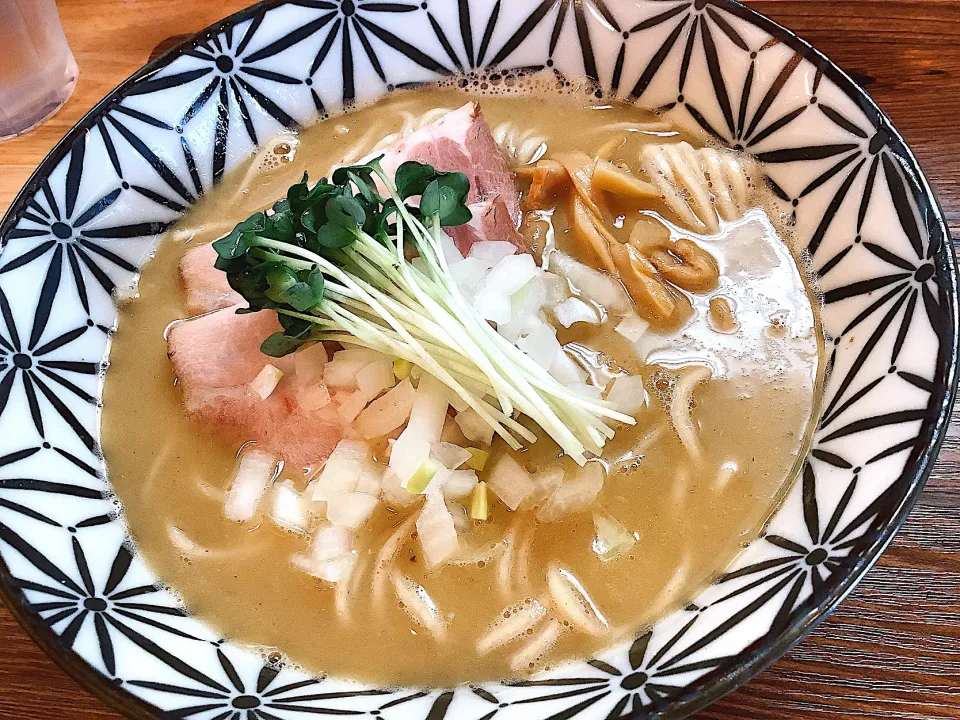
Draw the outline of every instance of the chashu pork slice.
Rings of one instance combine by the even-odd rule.
[[[275,314],[268,312],[236,314],[236,306],[217,310],[173,326],[168,333],[168,351],[182,392],[185,409],[190,417],[241,442],[253,440],[260,447],[281,456],[289,463],[304,466],[325,459],[344,436],[344,427],[333,404],[318,411],[306,411],[299,403],[291,378],[285,377],[270,396],[262,400],[248,385],[267,364],[283,364],[260,353],[260,342],[281,328]]]
[[[213,266],[218,256],[211,244],[204,244],[187,251],[180,260],[179,272],[188,310],[190,316],[218,309],[244,304],[244,299],[229,286],[226,274]]]
[[[510,241],[523,251],[527,249],[517,229],[519,218],[519,193],[506,160],[476,102],[469,102],[384,149],[381,164],[388,176],[392,176],[403,162],[414,161],[431,164],[436,170],[465,173],[471,184],[467,202],[473,214],[472,221],[468,225],[444,228],[465,256],[473,243],[481,240]]]

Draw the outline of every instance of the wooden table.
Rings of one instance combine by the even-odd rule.
[[[788,720],[826,715],[838,718],[897,718],[923,720],[960,717],[960,419],[955,420],[926,490],[896,541],[839,610],[784,658],[745,687],[696,716],[704,720]],[[914,148],[944,206],[955,242],[960,245],[960,0],[754,0],[749,4],[799,33],[850,72],[879,101]],[[59,0],[62,19],[81,70],[77,91],[64,109],[46,124],[24,137],[0,144],[0,214],[51,147],[89,108],[175,36],[190,33],[248,4],[248,0]],[[9,720],[119,720],[118,716],[80,688],[32,643],[6,611],[0,607],[0,717]]]

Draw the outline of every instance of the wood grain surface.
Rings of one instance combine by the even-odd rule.
[[[960,421],[955,420],[926,490],[902,531],[877,565],[838,610],[811,635],[750,684],[695,716],[702,720],[791,720],[816,717],[930,720],[960,717]],[[748,3],[808,39],[861,83],[885,109],[916,152],[946,211],[955,243],[960,244],[960,0],[754,0]],[[248,0],[58,0],[63,22],[82,74],[73,97],[53,119],[26,136],[0,144],[0,212],[4,211],[32,170],[80,116],[175,36],[191,33],[246,5]],[[0,608],[0,718],[7,720],[116,720],[120,717],[84,691],[38,649],[4,609]]]

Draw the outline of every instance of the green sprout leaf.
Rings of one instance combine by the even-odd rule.
[[[426,218],[435,217],[439,219],[442,226],[452,226],[461,225],[470,220],[472,215],[465,203],[469,190],[469,182],[463,173],[442,173],[427,185],[421,196],[420,209]]]
[[[299,281],[285,289],[279,296],[279,302],[285,303],[290,305],[297,311],[304,312],[312,308],[318,301],[310,284],[306,282]]]
[[[397,170],[395,178],[397,192],[401,199],[422,195],[428,184],[437,177],[437,172],[431,165],[412,161],[408,161],[401,164]]]
[[[353,230],[332,223],[328,223],[320,228],[317,234],[317,239],[321,247],[340,249],[348,246],[356,240],[355,229]]]
[[[296,351],[306,340],[288,335],[282,332],[278,332],[269,336],[261,343],[260,348],[261,352],[265,355],[276,358],[283,357]]]
[[[355,198],[344,195],[338,195],[328,200],[325,207],[326,216],[330,222],[345,228],[358,228],[363,225],[366,218],[366,214],[363,207]]]

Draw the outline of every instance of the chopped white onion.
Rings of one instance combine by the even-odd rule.
[[[335,354],[333,359],[324,366],[323,379],[325,385],[332,388],[351,390],[356,389],[356,377],[360,370],[373,360],[361,357],[345,358],[341,357],[346,351],[342,351]]]
[[[455,418],[456,423],[469,442],[485,445],[490,445],[492,441],[494,431],[492,427],[477,414],[471,407],[458,413]]]
[[[487,267],[479,260],[473,257],[468,257],[461,261],[450,265],[449,272],[458,288],[466,295],[472,295],[483,279],[487,271]]]
[[[618,520],[604,514],[596,513],[594,517],[595,535],[592,545],[594,552],[602,562],[608,562],[616,559],[624,552],[630,549],[635,544],[636,539]]]
[[[373,362],[367,365],[358,372],[356,380],[358,391],[369,401],[373,400],[383,391],[393,386],[396,381],[393,369],[393,361],[387,358]]]
[[[585,383],[589,377],[588,373],[562,349],[556,354],[549,368],[550,374],[561,383],[565,385],[572,383]]]
[[[279,527],[295,532],[305,532],[309,529],[310,517],[303,498],[291,480],[284,480],[273,485],[271,496],[271,502],[270,519]]]
[[[432,444],[440,441],[440,437],[447,412],[449,393],[447,386],[431,375],[424,375],[421,379],[416,392],[407,429],[413,434]]]
[[[251,390],[262,400],[266,400],[274,391],[282,378],[284,374],[280,369],[271,364],[266,364],[257,376],[251,381],[250,386]]]
[[[582,397],[592,400],[600,400],[602,396],[602,392],[600,388],[591,384],[584,382],[577,382],[573,383],[568,383],[564,385],[572,392]]]
[[[384,501],[394,508],[404,508],[410,506],[421,496],[417,494],[411,493],[402,486],[398,475],[392,469],[387,468],[382,477],[382,494]]]
[[[456,530],[452,516],[445,504],[442,494],[432,492],[427,495],[425,504],[416,522],[417,533],[423,552],[424,558],[428,568],[433,569],[444,563],[449,558],[459,554],[459,543]]]
[[[464,257],[457,247],[453,239],[446,233],[441,231],[439,235],[439,243],[448,266],[463,260]]]
[[[379,468],[373,460],[370,446],[365,442],[354,440],[341,440],[324,465],[323,469],[316,480],[311,500],[315,502],[326,502],[332,493],[341,492],[369,492],[371,483],[378,484],[380,475]]]
[[[415,391],[409,379],[405,379],[366,407],[357,417],[354,422],[354,427],[361,436],[367,439],[383,436],[397,429],[408,419],[414,403]]]
[[[277,469],[277,458],[268,452],[254,448],[241,454],[240,461],[225,502],[224,514],[227,519],[239,522],[249,521],[255,516],[260,501],[269,484],[274,480]]]
[[[295,378],[298,385],[302,387],[316,384],[322,379],[325,366],[328,360],[325,348],[322,343],[318,342],[302,349],[293,354]]]
[[[537,316],[538,311],[547,303],[547,294],[544,285],[544,278],[547,274],[541,272],[527,283],[511,296],[511,314],[515,319],[525,315]]]
[[[512,243],[504,241],[480,241],[473,244],[470,249],[469,257],[477,260],[483,264],[486,269],[492,268],[500,262],[503,258],[513,255],[517,252],[517,248]]]
[[[555,522],[573,513],[582,511],[592,504],[602,488],[604,477],[604,471],[602,465],[598,462],[588,462],[585,466],[577,470],[576,474],[573,478],[565,480],[554,492],[538,512],[538,519],[547,522]]]
[[[541,276],[541,283],[545,293],[544,305],[554,305],[569,297],[569,287],[567,281],[561,276],[555,273],[549,272],[544,272]]]
[[[619,411],[629,415],[633,415],[645,407],[647,400],[647,393],[644,387],[644,379],[640,376],[618,376],[614,380],[606,396],[606,400],[613,403]]]
[[[608,312],[616,314],[623,314],[631,310],[632,304],[624,289],[616,279],[575,260],[569,256],[559,252],[552,252],[549,258],[550,268],[567,278],[581,294],[605,308]]]
[[[530,476],[510,454],[502,454],[488,473],[487,484],[495,493],[511,510],[515,510],[529,497],[534,493],[536,487]]]
[[[557,320],[563,327],[568,328],[577,322],[581,322],[595,325],[600,323],[601,319],[599,314],[596,308],[580,299],[575,297],[570,297],[553,307],[553,313]]]
[[[360,492],[353,492],[335,491],[327,494],[327,519],[335,525],[355,529],[366,523],[372,515],[378,505],[379,499],[378,495],[373,495]]]
[[[531,476],[536,486],[535,492],[533,496],[538,502],[546,502],[556,491],[562,485],[565,473],[562,465],[556,465],[546,468],[542,468],[536,473]]]
[[[507,296],[514,294],[541,272],[532,255],[525,253],[518,255],[513,255],[505,257],[496,264],[487,275],[484,286],[484,291],[492,291]]]
[[[351,571],[356,561],[356,554],[353,549],[353,532],[347,528],[330,525],[325,525],[315,530],[307,551],[293,556],[291,560],[296,567],[309,574],[332,583],[337,583],[349,577]]]
[[[439,462],[448,470],[455,470],[471,458],[471,453],[466,449],[455,444],[441,441],[432,445],[430,453],[430,457]]]
[[[479,481],[475,470],[453,470],[441,469],[434,480],[446,499],[451,500],[463,499],[472,493]]]
[[[431,443],[404,430],[392,446],[389,464],[390,468],[399,478],[401,485],[405,487],[407,482],[411,479],[429,457],[431,447]]]
[[[615,331],[629,341],[635,343],[639,341],[649,328],[649,322],[648,322],[635,313],[631,312],[624,316],[622,320],[615,326]]]
[[[497,332],[511,343],[515,344],[519,341],[521,337],[528,335],[539,327],[545,320],[542,313],[539,312],[531,314],[520,314],[512,315],[510,322],[498,324],[497,328]]]
[[[331,403],[331,397],[329,391],[325,385],[321,384],[316,384],[308,388],[300,391],[297,393],[297,401],[304,410],[313,411],[319,410],[327,406]]]
[[[362,391],[358,390],[345,396],[341,396],[338,408],[338,413],[345,423],[352,423],[367,405],[368,399]]]
[[[544,369],[548,371],[555,359],[558,352],[561,352],[562,348],[556,337],[556,329],[546,323],[540,322],[530,333],[516,342],[517,347]]]
[[[473,303],[474,309],[480,314],[483,319],[500,324],[509,322],[511,318],[511,308],[509,296],[497,289],[484,286],[476,293]]]

